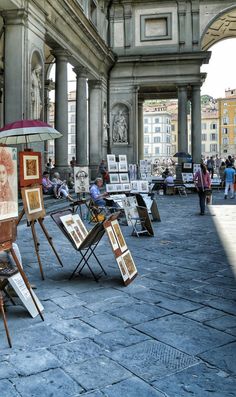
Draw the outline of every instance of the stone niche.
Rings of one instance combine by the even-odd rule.
[[[120,103],[115,105],[112,109],[112,143],[115,144],[128,144],[129,142],[129,110],[127,106],[123,104]]]

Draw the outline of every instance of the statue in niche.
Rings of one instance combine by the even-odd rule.
[[[32,70],[31,77],[31,94],[32,114],[32,119],[39,119],[40,117],[42,107],[41,92],[41,86],[42,88],[41,81],[41,72],[42,68],[39,64]]]
[[[121,110],[115,115],[113,123],[113,141],[116,142],[122,143],[126,143],[128,142],[127,139],[128,128],[127,124],[126,119],[122,111]]]

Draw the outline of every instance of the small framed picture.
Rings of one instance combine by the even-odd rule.
[[[111,244],[112,246],[113,251],[115,251],[120,248],[119,247],[117,240],[114,234],[113,230],[111,226],[110,226],[106,228],[107,233]]]
[[[126,162],[119,162],[119,171],[122,172],[128,172],[128,167]]]
[[[116,162],[109,162],[108,165],[108,172],[118,172],[118,163]]]
[[[41,154],[40,152],[22,151],[24,152],[19,152],[19,159],[20,181],[20,187],[29,186],[33,184],[41,183],[42,176],[41,173]]]
[[[131,279],[136,275],[137,271],[136,267],[131,254],[129,250],[127,252],[123,253],[122,258],[128,271],[129,278]]]
[[[119,155],[119,162],[122,162],[127,163],[127,156],[125,155]]]
[[[74,167],[74,188],[76,193],[88,193],[89,191],[89,174],[88,167]]]
[[[0,147],[0,221],[12,218],[14,217],[18,217],[18,192],[17,169],[17,148],[8,147],[4,147]]]
[[[120,256],[116,258],[116,260],[124,282],[127,282],[125,281],[129,280],[129,274],[125,263],[122,257],[123,256]]]
[[[116,158],[115,155],[112,154],[108,154],[107,157],[107,163],[110,164],[108,163],[112,163],[116,162]]]
[[[106,184],[106,192],[110,193],[111,192],[115,192],[116,190],[116,184]]]
[[[21,188],[21,192],[25,213],[28,221],[37,220],[37,219],[45,217],[46,213],[44,207],[43,198],[42,187],[43,186],[39,185],[38,186]]]
[[[120,226],[117,220],[115,220],[111,222],[111,225],[117,240],[122,253],[127,250],[127,246],[121,230],[120,227]]]
[[[131,190],[131,186],[130,183],[125,183],[124,185],[123,183],[122,190],[122,191],[127,192]]]
[[[110,179],[110,183],[118,183],[120,182],[119,175],[118,173],[114,173],[113,175],[112,173],[109,175]]]
[[[129,177],[128,173],[122,173],[120,174],[119,175],[120,183],[128,183],[129,181]]]
[[[137,180],[134,180],[130,182],[131,187],[131,191],[135,192],[139,192],[139,185]]]
[[[144,180],[140,180],[142,181],[139,181],[139,190],[140,192],[144,192],[148,193],[149,192],[148,185],[148,181]]]
[[[123,190],[123,185],[121,184],[116,184],[116,191],[123,191],[122,188]]]

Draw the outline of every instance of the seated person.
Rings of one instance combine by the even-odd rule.
[[[164,178],[165,179],[169,174],[170,173],[168,168],[166,168],[164,172],[162,174],[162,178]]]
[[[57,198],[57,187],[49,178],[49,173],[48,171],[44,171],[43,173],[42,184],[43,193],[46,194],[50,195],[54,195],[55,198]]]
[[[96,178],[94,183],[90,188],[90,194],[92,199],[97,206],[105,207],[106,206],[106,202],[104,199],[104,197],[108,196],[108,193],[106,192],[102,193],[101,194],[100,189],[103,185],[103,181],[102,178],[98,177],[99,178]]]
[[[53,176],[52,183],[56,186],[57,198],[64,197],[70,201],[74,201],[72,197],[70,196],[68,187],[66,183],[66,181],[62,181],[60,178],[60,174],[58,172],[54,172]]]
[[[166,187],[174,187],[174,179],[171,173],[170,172],[166,178],[165,177],[164,184],[164,193],[166,193]]]

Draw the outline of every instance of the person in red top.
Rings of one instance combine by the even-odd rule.
[[[211,188],[211,179],[210,174],[207,169],[205,164],[201,162],[200,168],[195,174],[193,179],[199,196],[200,211],[200,215],[204,215],[205,213],[206,194],[206,190]]]

